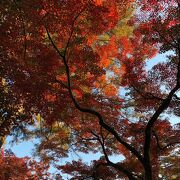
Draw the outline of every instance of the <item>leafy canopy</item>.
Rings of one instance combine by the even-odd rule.
[[[7,135],[12,135],[16,138],[39,138],[40,142],[36,147],[37,153],[45,163],[54,163],[58,169],[73,176],[72,179],[81,179],[89,177],[93,179],[109,179],[122,178],[151,180],[160,177],[178,179],[179,175],[175,168],[164,171],[167,163],[176,167],[178,163],[172,159],[179,155],[175,152],[178,148],[178,125],[173,127],[170,121],[169,115],[180,116],[178,91],[180,86],[179,12],[180,4],[174,0],[145,0],[141,1],[125,0],[61,0],[57,1],[37,0],[13,0],[1,1],[0,12],[1,21],[0,26],[1,30],[0,61],[1,65],[0,76],[0,87],[1,91],[0,100],[0,145],[2,146],[4,140]],[[82,160],[74,161],[63,166],[55,164],[60,158],[67,157],[71,150],[77,152],[92,153],[101,152],[102,155],[99,160],[94,161],[89,165],[85,164]],[[174,52],[163,63],[157,63],[149,72],[146,67],[146,60],[155,57],[157,53]],[[26,166],[27,159],[22,159],[15,157],[6,157],[21,164],[24,163],[25,170],[19,169],[23,172],[28,170]],[[109,159],[110,155],[123,155],[125,160],[115,163]],[[6,170],[6,164],[3,160],[3,174]]]

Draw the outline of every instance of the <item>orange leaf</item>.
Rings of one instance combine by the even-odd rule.
[[[111,62],[109,59],[102,59],[100,63],[100,67],[104,67],[105,68],[109,67],[109,66]]]
[[[58,80],[65,82],[67,81],[67,78],[65,74],[61,75],[57,75],[56,78]]]
[[[103,91],[104,91],[105,95],[110,96],[116,96],[117,95],[117,91],[116,87],[110,84],[106,86]]]
[[[102,5],[103,0],[94,0],[95,4],[98,6]]]

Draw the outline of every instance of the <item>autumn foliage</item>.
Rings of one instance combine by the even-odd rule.
[[[21,158],[16,157],[11,150],[6,150],[6,152],[5,153],[1,153],[0,158],[0,177],[2,180],[11,179],[15,180],[22,179],[37,179],[42,178],[40,179],[45,179],[48,177],[50,177],[50,173],[47,171],[49,167],[48,165],[44,165],[44,163],[39,163],[27,157]]]
[[[18,177],[36,179],[44,176],[48,177],[46,164],[52,164],[61,172],[71,175],[72,179],[114,179],[118,178],[125,179],[140,179],[151,180],[172,178],[178,179],[177,163],[179,136],[179,124],[173,125],[171,116],[178,118],[180,114],[179,109],[180,65],[179,28],[180,24],[179,17],[180,5],[178,0],[88,0],[54,0],[50,1],[44,0],[8,0],[0,2],[0,65],[0,92],[0,146],[2,146],[6,137],[10,135],[16,139],[38,138],[39,143],[36,147],[36,154],[42,159],[42,165],[27,158],[20,158],[13,156],[1,157],[0,171],[5,179],[7,174],[9,179]],[[76,152],[91,153],[101,152],[101,157],[90,164],[86,164],[83,160],[73,161],[63,165],[58,164],[59,158],[68,157],[71,150]],[[151,61],[158,53],[169,53],[168,57],[158,62],[149,71],[146,65],[147,60]],[[117,162],[109,160],[115,155],[124,157],[123,161]],[[39,171],[32,174],[33,168]],[[14,172],[15,164],[18,168]],[[169,168],[165,170],[167,163]],[[9,167],[8,161],[12,162]]]

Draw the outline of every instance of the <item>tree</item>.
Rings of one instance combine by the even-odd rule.
[[[170,156],[178,146],[178,126],[173,127],[169,121],[169,117],[165,117],[164,113],[179,116],[179,98],[177,93],[180,87],[179,38],[179,3],[175,1],[163,1],[150,0],[146,1],[118,0],[108,1],[104,0],[86,0],[78,1],[74,0],[50,1],[37,1],[1,1],[1,29],[4,35],[0,38],[2,43],[1,50],[2,84],[3,98],[8,103],[2,104],[2,120],[1,125],[4,132],[1,136],[3,137],[17,129],[30,134],[34,133],[41,138],[41,143],[37,148],[41,157],[47,162],[55,161],[60,157],[67,156],[70,148],[78,152],[101,152],[103,156],[89,167],[80,161],[57,167],[77,178],[91,177],[95,179],[101,178],[110,179],[119,177],[133,179],[144,179],[148,180],[155,179],[162,173],[161,166],[163,162],[162,156]],[[145,67],[145,60],[153,57],[159,52],[165,52],[170,50],[174,52],[167,61],[156,65],[148,72]],[[108,157],[115,154],[121,154],[126,158],[122,162],[114,163]],[[28,125],[34,125],[33,132],[29,132]],[[9,97],[15,99],[12,103],[8,101]],[[4,114],[9,117],[4,120]],[[104,177],[101,172],[106,172]],[[124,91],[125,95],[120,94]]]
[[[39,163],[27,157],[23,158],[19,158],[15,156],[11,150],[6,150],[6,152],[5,153],[1,153],[0,158],[0,175],[1,179],[37,179],[42,178],[40,179],[45,179],[48,177],[50,177],[50,173],[47,172],[48,168],[49,168],[48,165],[45,165],[41,162]]]

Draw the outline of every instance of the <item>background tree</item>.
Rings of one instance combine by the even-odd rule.
[[[0,175],[1,179],[39,179],[39,178],[43,179],[47,179],[47,177],[50,177],[50,173],[48,173],[48,170],[49,166],[47,165],[45,165],[41,162],[39,162],[39,163],[27,157],[21,158],[16,157],[11,150],[6,150],[5,152],[1,153],[0,158]]]

